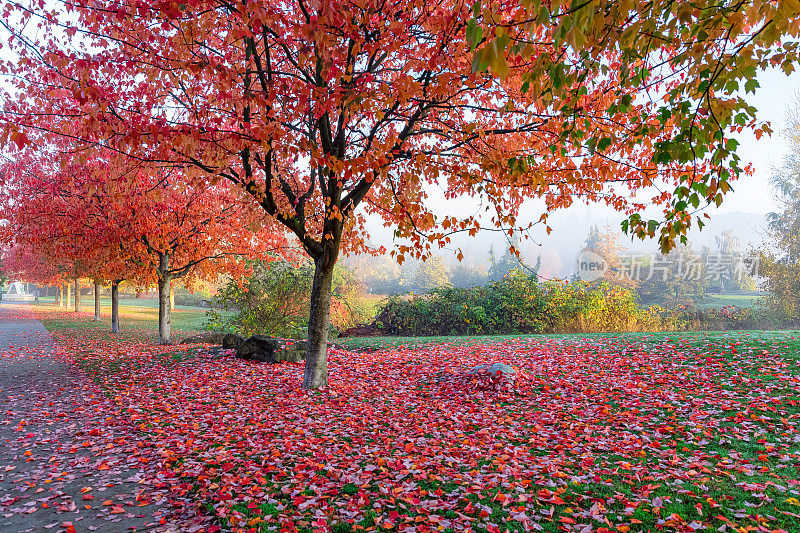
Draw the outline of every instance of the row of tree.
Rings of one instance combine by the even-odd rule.
[[[244,258],[251,257],[263,259],[288,254],[282,233],[270,230],[269,220],[238,192],[225,184],[196,188],[183,179],[180,169],[150,165],[121,166],[119,161],[101,152],[75,155],[62,139],[57,145],[46,143],[28,148],[14,161],[3,166],[4,185],[0,194],[0,206],[5,224],[0,228],[0,238],[7,249],[3,257],[3,268],[9,276],[45,285],[73,286],[75,312],[80,310],[80,280],[89,278],[95,285],[95,317],[99,318],[99,285],[111,285],[112,316],[111,329],[119,332],[119,286],[123,281],[140,286],[159,286],[159,343],[171,343],[171,287],[174,282],[216,277],[221,272],[237,275],[244,267]]]

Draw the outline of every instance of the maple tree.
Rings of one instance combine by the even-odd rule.
[[[120,196],[118,206],[128,217],[125,222],[131,239],[127,240],[129,253],[145,264],[155,276],[159,292],[159,339],[161,344],[169,344],[171,340],[171,284],[180,279],[212,279],[222,272],[236,276],[248,270],[245,258],[267,261],[290,252],[285,243],[283,234],[275,231],[250,202],[246,202],[225,184],[200,189],[189,187],[177,176],[160,172],[140,172],[135,175],[140,181],[134,192],[127,190]]]
[[[576,198],[604,202],[629,216],[623,227],[641,237],[659,235],[663,250],[669,250],[695,220],[694,208],[720,202],[742,170],[731,134],[745,128],[768,133],[737,91],[756,89],[755,71],[775,64],[790,73],[797,63],[798,8],[793,1],[674,2],[665,0],[643,3],[610,0],[578,3],[507,0],[485,5],[455,0],[337,0],[315,3],[298,0],[242,2],[167,0],[146,6],[136,1],[76,1],[50,8],[38,2],[7,3],[3,13],[18,62],[12,66],[20,98],[4,103],[5,139],[22,146],[34,130],[61,131],[41,122],[42,115],[70,121],[82,142],[100,144],[136,159],[182,165],[187,179],[214,184],[222,178],[240,186],[267,213],[292,232],[316,265],[308,331],[309,349],[303,386],[313,389],[327,385],[326,350],[333,268],[340,253],[365,248],[364,213],[379,214],[395,232],[399,257],[430,255],[433,246],[447,244],[450,234],[494,225],[510,231],[529,224],[521,208],[526,198],[543,198],[542,223],[551,210],[569,206]],[[471,196],[490,214],[436,214],[437,206],[426,202],[430,187],[443,186],[445,197]],[[663,207],[663,220],[645,220],[641,214],[647,204]]]
[[[55,285],[59,287],[61,307],[64,307],[64,286],[66,277],[68,273],[67,265],[62,261],[55,261],[35,248],[27,245],[18,244],[10,247],[2,253],[2,267],[9,279],[19,280],[46,286]]]
[[[2,237],[3,242],[29,250],[39,261],[20,265],[19,273],[27,278],[36,278],[54,268],[62,277],[72,280],[74,291],[74,311],[79,314],[81,302],[81,278],[92,278],[95,286],[95,319],[99,319],[99,285],[101,280],[119,277],[124,270],[130,275],[135,268],[125,260],[118,246],[110,240],[113,234],[109,232],[108,215],[98,208],[97,191],[87,187],[98,175],[96,166],[72,160],[63,160],[52,145],[44,142],[33,150],[26,150],[5,165],[3,169],[5,185],[2,196],[4,231]],[[112,313],[112,331],[119,331],[118,314]],[[56,143],[59,150],[66,150],[67,146],[63,139]],[[71,286],[67,285],[67,301]]]
[[[18,278],[45,284],[56,284],[67,287],[66,302],[62,302],[69,306],[71,282],[74,289],[74,313],[80,313],[80,278],[86,275],[90,250],[94,247],[79,219],[68,208],[63,196],[54,195],[52,187],[48,188],[40,178],[50,170],[44,159],[31,159],[31,163],[24,166],[17,161],[7,161],[0,169],[4,183],[0,201],[3,208],[3,222],[0,239],[10,250],[3,258],[4,266]],[[64,222],[78,222],[82,229],[66,238],[63,229]],[[45,203],[36,202],[45,193]]]
[[[38,146],[39,157],[28,151],[6,170],[6,188],[3,196],[6,222],[4,237],[8,243],[23,243],[46,251],[56,259],[71,259],[75,289],[75,310],[79,311],[80,277],[91,277],[95,283],[95,317],[99,314],[99,285],[101,280],[112,280],[112,332],[119,329],[118,289],[124,279],[140,285],[157,282],[159,291],[159,343],[171,344],[171,284],[178,279],[213,278],[220,272],[237,273],[244,268],[240,258],[244,256],[263,258],[266,253],[281,253],[283,240],[281,234],[268,234],[252,205],[242,202],[226,185],[195,189],[176,179],[176,173],[148,166],[120,167],[114,159],[97,155],[88,163],[70,159],[60,165],[67,148],[63,143],[50,153]]]

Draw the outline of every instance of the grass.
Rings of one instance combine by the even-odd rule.
[[[59,330],[83,330],[95,332],[110,339],[110,316],[111,312],[110,299],[101,298],[101,321],[93,321],[94,307],[94,298],[85,298],[81,306],[81,312],[77,314],[61,308],[54,302],[45,300],[25,306],[40,313],[43,325],[50,331]],[[149,332],[153,340],[158,340],[158,314],[157,299],[120,299],[120,331],[119,338],[126,339],[140,336],[142,331]],[[176,306],[171,315],[171,324],[173,332],[173,340],[177,340],[194,332],[203,330],[206,317],[206,309],[186,306]]]
[[[750,342],[772,342],[794,335],[800,335],[800,330],[771,331],[754,330],[750,331],[716,331],[641,333],[603,333],[524,335],[481,335],[414,337],[396,337],[390,336],[329,339],[347,350],[368,351],[387,349],[416,349],[427,346],[441,344],[465,345],[505,341],[510,339],[534,337],[544,339],[632,339],[646,343],[658,343],[671,339],[681,339],[696,344],[710,341],[721,342],[735,342],[743,340]],[[93,315],[93,298],[84,297],[81,315],[75,315],[60,308],[51,300],[43,300],[30,306],[43,313],[42,322],[48,330],[82,329],[101,332],[110,330],[110,299],[101,297],[101,321],[95,322],[86,318]],[[123,340],[131,329],[152,331],[152,338],[157,340],[158,317],[157,300],[153,298],[120,299],[120,310],[121,336]],[[175,340],[204,329],[206,309],[186,306],[177,306],[170,317]],[[46,314],[53,314],[51,319]]]
[[[726,306],[733,306],[741,308],[756,307],[760,307],[759,299],[763,296],[759,294],[721,294],[719,295],[706,295],[697,305],[702,309],[720,309]]]
[[[145,296],[141,298],[119,298],[120,308],[151,309],[158,311],[158,299],[151,296]],[[81,310],[94,310],[94,295],[82,295],[81,300]],[[111,305],[111,297],[101,293],[100,302],[101,310],[110,313]],[[55,298],[51,296],[49,297],[40,298],[39,303],[47,305],[56,305],[59,301]],[[194,309],[199,310],[205,308],[190,306],[176,305],[176,309]],[[74,297],[71,297],[69,303],[70,309],[74,304]]]
[[[441,344],[466,345],[478,343],[497,342],[522,338],[561,339],[569,340],[586,339],[633,339],[639,342],[656,344],[669,340],[683,340],[695,343],[701,343],[712,340],[734,342],[742,340],[771,342],[785,339],[795,335],[800,335],[800,330],[744,330],[742,331],[712,331],[682,332],[602,333],[501,335],[482,335],[415,337],[402,337],[386,336],[331,339],[337,344],[347,349],[358,351],[369,351],[387,348],[398,349],[415,349],[427,346]]]

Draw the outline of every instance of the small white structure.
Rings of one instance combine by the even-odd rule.
[[[36,296],[35,294],[26,292],[24,283],[20,282],[11,282],[7,288],[3,291],[2,300],[5,301],[33,301]]]

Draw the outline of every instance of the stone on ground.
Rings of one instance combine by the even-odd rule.
[[[221,343],[223,349],[238,349],[246,340],[245,338],[235,334],[229,333],[223,336]]]
[[[509,380],[513,379],[516,375],[516,371],[512,366],[497,362],[495,363],[476,366],[469,370],[467,374],[475,375],[485,373],[487,373],[493,376],[500,375]]]
[[[236,357],[242,359],[271,363],[288,362],[299,362],[305,359],[307,354],[305,342],[299,342],[285,341],[262,335],[254,335],[249,338],[240,345],[236,350]]]

